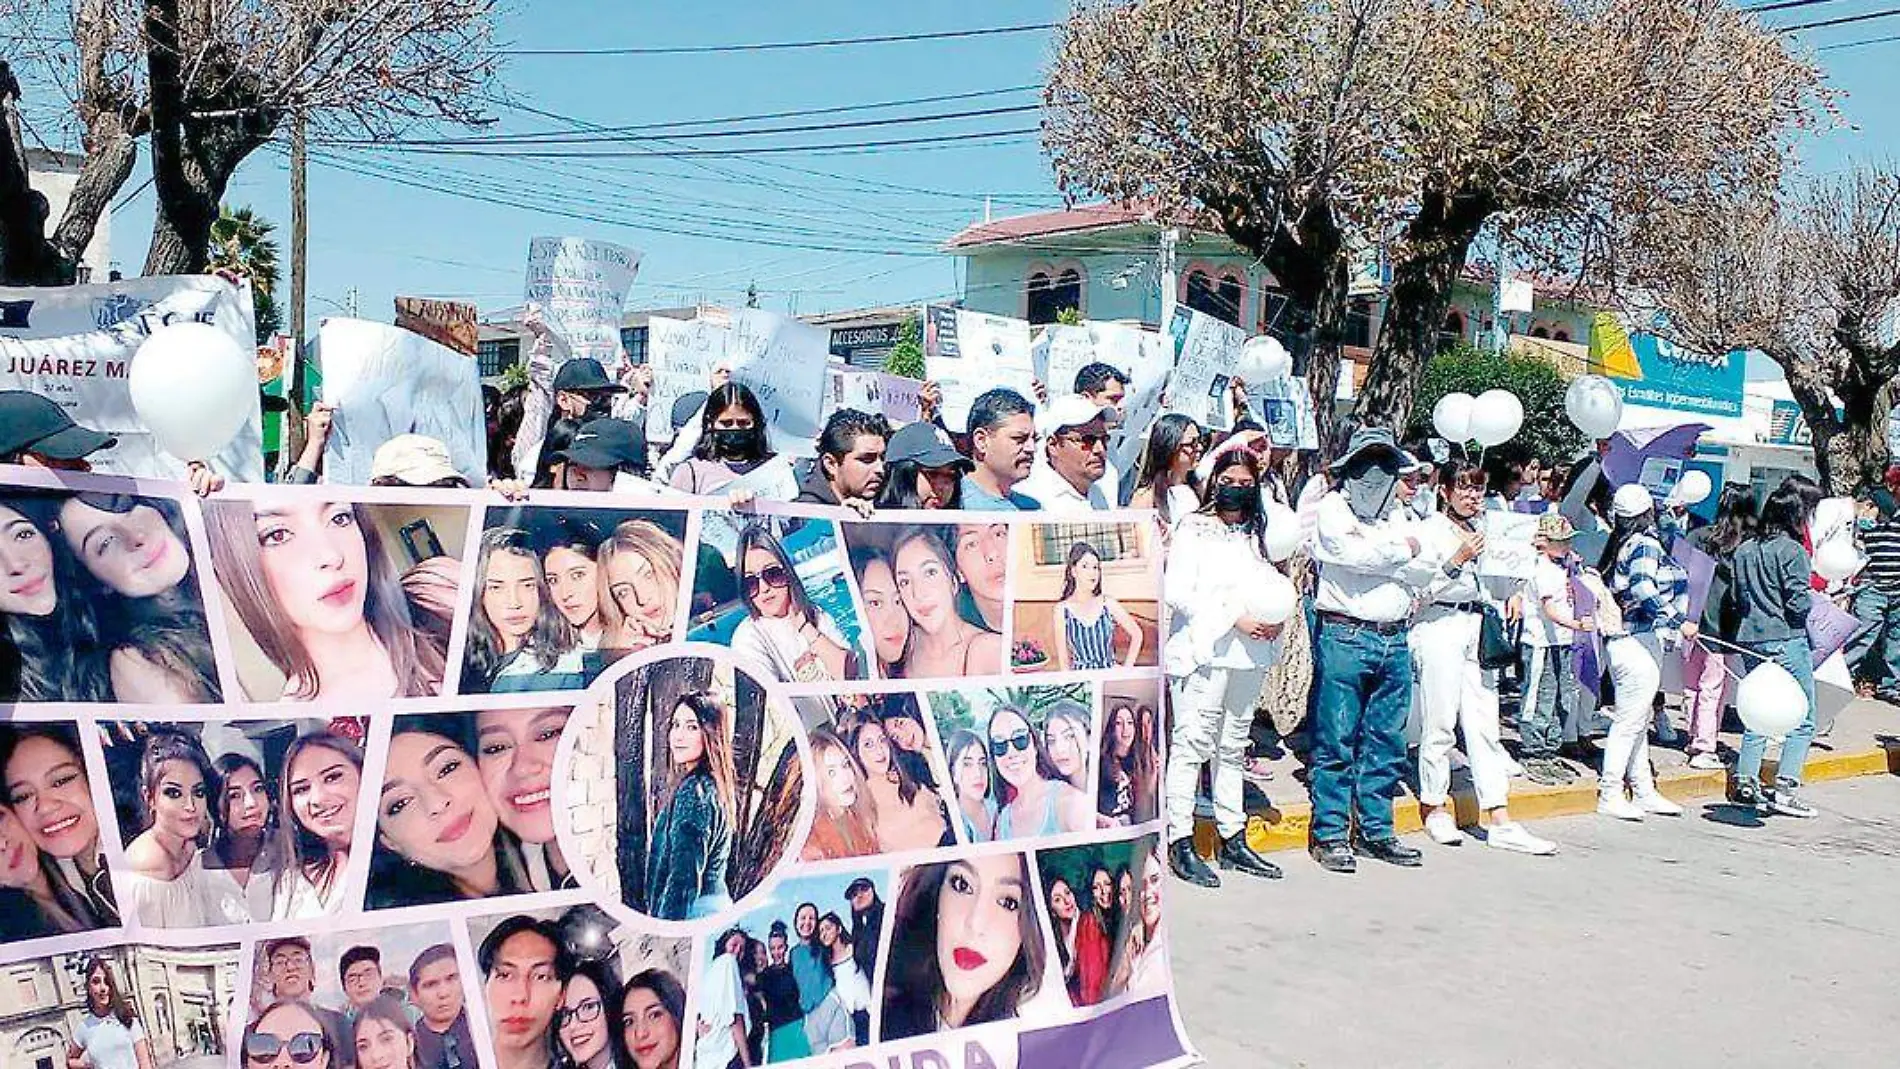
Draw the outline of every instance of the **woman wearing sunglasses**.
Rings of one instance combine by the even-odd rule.
[[[154,1063],[150,1040],[129,1002],[121,992],[106,959],[95,957],[86,962],[83,972],[85,992],[85,1013],[68,1045],[67,1058],[69,1069],[153,1069]]]
[[[244,1033],[242,1050],[245,1069],[333,1069],[335,1054],[321,1020],[300,1000],[285,999],[270,1005]],[[149,1065],[141,1065],[138,1069],[149,1069]]]
[[[987,735],[998,781],[995,786],[998,808],[993,839],[1000,841],[1016,837],[1041,837],[1094,829],[1094,817],[1088,796],[1060,778],[1047,753],[1043,736],[1020,710],[1007,705],[997,708],[989,720]]]
[[[854,678],[857,659],[831,616],[813,602],[778,537],[766,525],[754,523],[740,533],[735,555],[739,568],[741,597],[747,614],[734,632],[732,650],[767,668],[779,682],[816,682]]]

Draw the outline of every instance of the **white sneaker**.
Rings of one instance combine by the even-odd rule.
[[[1434,842],[1444,846],[1456,846],[1462,844],[1465,837],[1459,829],[1451,812],[1446,807],[1433,810],[1424,820],[1425,829]]]
[[[1622,820],[1641,822],[1644,818],[1644,812],[1641,808],[1620,796],[1600,796],[1597,810],[1599,814]]]
[[[1487,831],[1486,843],[1491,846],[1508,851],[1540,856],[1548,856],[1557,853],[1557,844],[1534,835],[1517,822],[1491,825]]]
[[[1683,808],[1654,790],[1637,794],[1632,799],[1634,805],[1646,814],[1659,816],[1680,817],[1684,812]]]
[[[1688,762],[1688,767],[1698,770],[1709,771],[1726,771],[1726,765],[1716,753],[1710,752],[1703,752],[1692,756]]]

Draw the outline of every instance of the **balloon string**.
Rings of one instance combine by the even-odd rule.
[[[1724,647],[1741,655],[1759,657],[1760,655],[1743,649],[1739,647],[1705,635],[1699,634],[1694,641],[1705,646],[1709,643]],[[1740,682],[1744,677],[1729,667],[1728,661],[1725,657],[1721,662],[1723,669],[1730,679]]]

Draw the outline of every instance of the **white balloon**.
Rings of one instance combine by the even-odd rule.
[[[1859,571],[1865,563],[1851,541],[1845,538],[1833,538],[1824,542],[1816,549],[1812,559],[1814,573],[1831,582],[1844,581]]]
[[[1587,436],[1594,439],[1606,438],[1615,432],[1620,423],[1623,410],[1622,392],[1606,377],[1587,374],[1574,380],[1567,390],[1564,403],[1567,416]]]
[[[1798,682],[1783,666],[1773,662],[1764,662],[1748,673],[1736,687],[1736,705],[1740,718],[1751,731],[1772,738],[1784,737],[1800,725],[1808,714],[1808,698]]]
[[[1248,614],[1268,624],[1284,624],[1293,616],[1298,604],[1297,593],[1290,580],[1276,571],[1270,572],[1251,595]]]
[[[1441,436],[1454,443],[1461,444],[1470,440],[1475,399],[1465,393],[1452,393],[1444,395],[1433,408],[1433,426]]]
[[[1511,392],[1501,389],[1494,389],[1479,395],[1473,403],[1470,420],[1470,436],[1487,449],[1502,444],[1517,434],[1524,422],[1524,411],[1521,401]]]
[[[182,323],[159,328],[137,349],[126,377],[131,401],[142,423],[152,431],[161,450],[187,461],[209,459],[227,446],[259,406],[255,354],[246,352],[229,334],[203,323]]]
[[[1235,374],[1249,384],[1262,383],[1289,375],[1292,369],[1292,358],[1280,341],[1267,334],[1248,339],[1244,344],[1235,367]]]
[[[1695,505],[1707,499],[1713,491],[1712,481],[1706,472],[1699,469],[1690,469],[1682,474],[1678,480],[1671,496],[1684,505]]]
[[[1265,507],[1265,541],[1269,559],[1276,563],[1284,562],[1298,549],[1301,542],[1301,531],[1298,517],[1292,510],[1276,502],[1268,502]]]

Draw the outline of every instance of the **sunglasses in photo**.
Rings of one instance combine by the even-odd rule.
[[[776,589],[783,589],[789,586],[792,577],[787,569],[774,563],[756,573],[746,575],[743,580],[743,590],[746,597],[753,598],[766,586]]]
[[[314,1061],[323,1050],[323,1038],[320,1033],[304,1032],[285,1038],[270,1033],[254,1032],[247,1035],[244,1040],[244,1055],[248,1061],[263,1063],[273,1061],[281,1051],[287,1050],[292,1061],[298,1065],[308,1064]]]
[[[1003,739],[990,741],[990,748],[992,755],[999,758],[1007,755],[1012,747],[1018,751],[1027,751],[1032,745],[1032,735],[1026,730],[1020,730],[1014,734]]]

